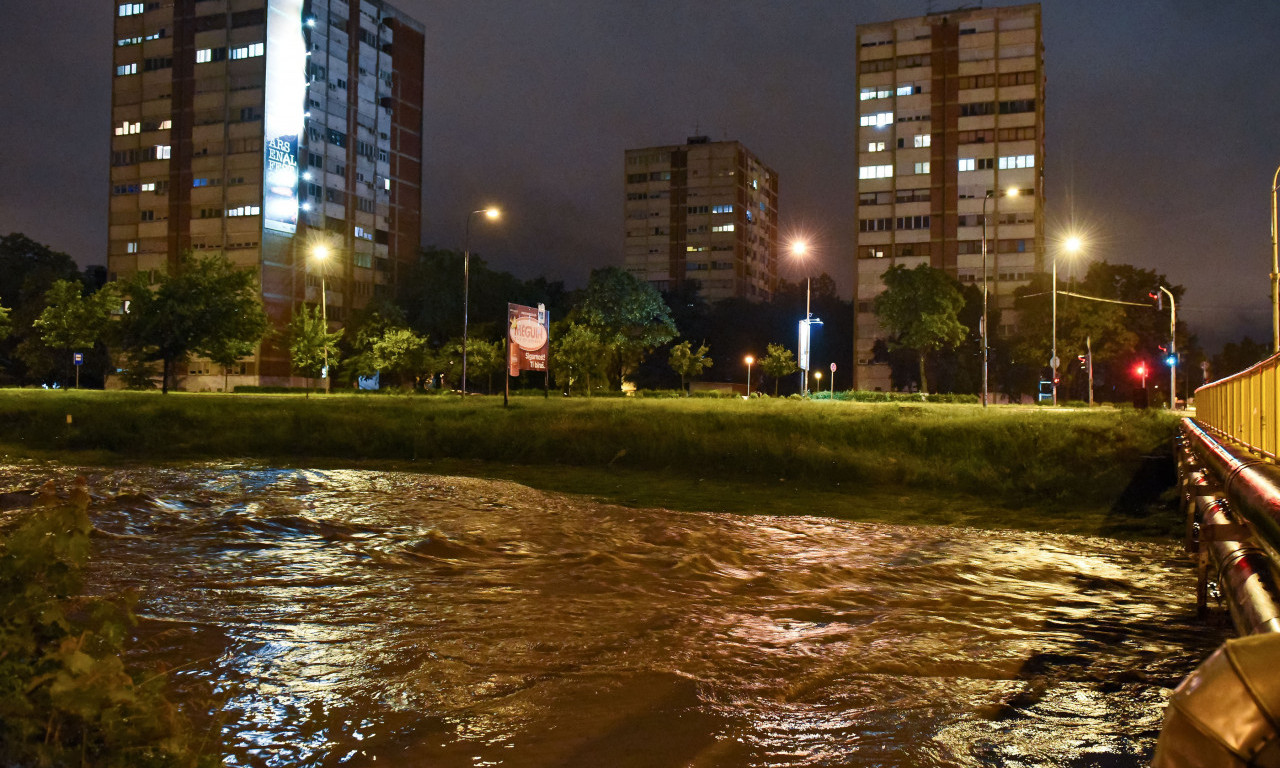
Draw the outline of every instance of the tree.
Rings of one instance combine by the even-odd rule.
[[[1257,363],[1269,358],[1272,354],[1272,349],[1268,344],[1254,341],[1251,337],[1246,335],[1240,342],[1230,342],[1226,343],[1220,353],[1212,357],[1210,364],[1209,381],[1220,379],[1245,370]]]
[[[113,284],[108,284],[98,291],[87,296],[83,292],[86,287],[82,281],[60,280],[54,282],[45,295],[46,306],[33,323],[41,341],[48,348],[65,352],[92,349],[105,335],[111,315],[118,305],[118,288]],[[69,366],[72,362],[64,356]]]
[[[10,316],[10,311],[2,305],[0,305],[0,339],[2,339],[9,335],[9,334],[12,329],[12,322]]]
[[[293,370],[312,380],[322,375],[326,361],[331,369],[339,362],[338,340],[343,336],[343,329],[331,332],[327,330],[326,322],[319,308],[314,306],[304,306],[295,312],[285,331]]]
[[[914,350],[918,357],[921,392],[928,393],[926,358],[931,351],[954,348],[963,340],[967,329],[959,322],[958,315],[965,303],[958,283],[943,271],[923,264],[912,270],[898,264],[886,270],[882,278],[886,289],[875,298],[874,309],[882,326],[893,335],[888,343],[890,348],[904,348]]]
[[[658,291],[650,284],[619,268],[609,267],[592,271],[583,302],[578,311],[578,321],[590,327],[607,349],[608,371],[612,384],[620,386],[622,379],[634,370],[649,352],[675,337],[677,332],[669,310]]]
[[[606,347],[592,329],[586,326],[571,322],[565,322],[558,330],[552,343],[550,366],[558,384],[563,384],[567,393],[571,392],[572,385],[580,379],[584,380],[588,396],[591,394],[591,379],[593,375],[603,376]]]
[[[238,269],[222,256],[198,258],[189,255],[182,257],[174,274],[161,274],[154,289],[138,274],[126,289],[132,304],[122,323],[122,344],[143,360],[162,361],[162,391],[167,392],[173,380],[176,362],[192,354],[206,355],[221,354],[237,343],[257,343],[266,332],[267,322],[256,287],[254,271]]]
[[[686,379],[693,379],[700,375],[702,371],[713,364],[712,360],[707,357],[708,349],[705,343],[701,344],[698,350],[694,351],[689,341],[685,341],[672,347],[669,354],[668,361],[671,369],[681,377],[681,390],[685,390]]]
[[[506,367],[506,357],[504,353],[503,343],[499,341],[490,342],[478,339],[471,339],[468,343],[468,374],[486,375],[487,379],[487,392],[492,395],[492,376]]]
[[[427,349],[426,341],[408,328],[386,328],[381,335],[373,339],[370,348],[370,361],[375,368],[397,378],[401,384],[408,378],[415,382],[428,367],[426,356]]]
[[[760,369],[774,380],[776,397],[778,393],[778,383],[782,378],[799,370],[794,355],[791,350],[782,345],[769,343],[767,347],[766,354],[759,362]]]
[[[55,251],[19,233],[0,238],[0,303],[10,310],[10,332],[7,337],[0,335],[0,373],[20,382],[30,382],[57,376],[63,365],[40,340],[40,333],[32,326],[45,307],[45,296],[56,280],[76,281],[83,278],[70,255]]]

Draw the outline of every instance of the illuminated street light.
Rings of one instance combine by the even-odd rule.
[[[1058,405],[1058,368],[1060,363],[1057,353],[1056,297],[1058,292],[1057,279],[1057,268],[1058,254],[1055,250],[1052,265],[1052,354],[1050,359],[1052,392],[1052,405]],[[1062,249],[1071,254],[1077,254],[1082,248],[1082,241],[1078,236],[1072,235],[1063,240]]]
[[[320,265],[322,317],[324,335],[322,337],[323,363],[322,374],[325,381],[325,390],[327,394],[331,392],[328,359],[328,337],[329,327],[327,321],[327,294],[325,278],[326,263],[332,252],[327,245],[322,243],[316,245],[312,250],[312,256]]]
[[[806,274],[806,310],[804,319],[800,323],[798,350],[797,358],[801,369],[801,394],[807,396],[808,392],[809,358],[812,325],[823,325],[821,320],[812,316],[811,309],[811,277]],[[790,249],[794,257],[802,262],[808,253],[808,243],[803,240],[797,240],[792,242]]]
[[[469,234],[472,217],[477,214],[482,214],[491,221],[499,218],[501,212],[495,207],[487,208],[473,211],[467,215],[464,239],[464,324],[462,344],[462,365],[461,394],[465,396],[466,392],[467,372],[467,356],[469,301]]]
[[[754,362],[753,356],[748,355],[743,359],[747,366],[747,396],[749,399],[751,392],[751,367]]]
[[[815,388],[820,395],[821,385],[822,371],[815,371],[814,374],[815,384]]]
[[[983,286],[982,295],[983,299],[981,320],[982,364],[982,404],[985,409],[988,405],[989,397],[988,374],[989,367],[988,362],[989,356],[988,317],[988,239],[987,234],[988,224],[987,201],[998,195],[995,190],[988,190],[983,200],[982,215],[982,238],[981,242],[982,260],[982,278]],[[1011,186],[997,196],[1005,197],[1017,197],[1019,191],[1017,187]]]

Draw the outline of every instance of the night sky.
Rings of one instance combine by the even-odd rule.
[[[740,141],[779,173],[782,233],[806,233],[819,249],[820,268],[835,276],[846,298],[851,292],[857,161],[855,141],[855,26],[956,7],[926,0],[648,0],[640,3],[593,0],[401,0],[395,5],[424,23],[427,31],[423,244],[461,249],[466,212],[486,204],[500,205],[506,214],[500,226],[474,225],[472,248],[496,267],[526,278],[540,274],[579,287],[593,267],[622,264],[623,152],[629,148],[681,143],[693,134]],[[1280,157],[1280,3],[1237,0],[1047,0],[1042,4],[1047,80],[1047,239],[1074,223],[1088,234],[1087,257],[1153,268],[1189,289],[1179,312],[1210,351],[1245,334],[1269,341],[1270,188]],[[16,230],[74,256],[81,264],[105,263],[114,1],[3,3],[0,56],[5,76],[0,92],[0,234]],[[795,279],[802,271],[784,262],[780,274]]]

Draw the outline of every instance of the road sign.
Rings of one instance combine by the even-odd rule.
[[[830,365],[830,370],[833,374],[837,369],[837,364],[833,362]]]
[[[78,366],[83,364],[83,354],[78,352],[73,353],[73,363]]]
[[[1060,364],[1060,359],[1055,355],[1049,360],[1050,367],[1056,370]]]

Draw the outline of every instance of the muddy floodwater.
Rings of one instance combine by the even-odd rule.
[[[1142,766],[1150,759],[1170,689],[1225,637],[1194,619],[1194,574],[1177,547],[1058,535],[853,523],[821,518],[746,516],[618,507],[497,481],[377,471],[302,471],[218,466],[100,470],[24,465],[0,467],[0,491],[17,492],[85,471],[91,479],[97,537],[91,577],[95,592],[132,587],[141,592],[143,659],[173,665],[173,698],[214,715],[199,721],[221,731],[226,766],[902,766]]]

